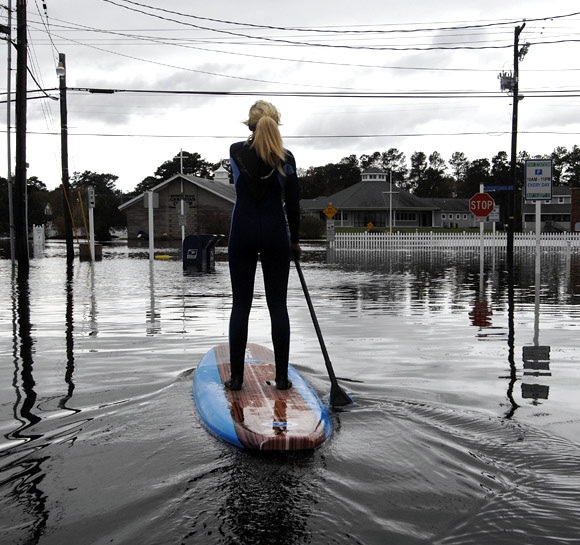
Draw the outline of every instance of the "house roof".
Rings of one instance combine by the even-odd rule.
[[[236,194],[235,187],[231,184],[227,184],[204,178],[188,175],[177,174],[151,188],[154,193],[161,190],[176,179],[182,178],[186,181],[195,185],[231,203],[235,203]],[[144,198],[145,193],[144,192],[119,206],[119,210],[124,210],[130,207]]]
[[[389,209],[390,203],[389,194],[390,182],[383,180],[365,180],[336,193],[329,197],[319,197],[315,199],[303,199],[300,206],[306,210],[322,210],[330,203],[339,210]],[[399,210],[440,210],[442,205],[439,201],[455,201],[452,199],[430,199],[418,197],[398,188],[393,188],[393,207]],[[468,210],[467,200],[461,204],[459,210]],[[465,199],[454,199],[459,202]],[[453,211],[458,209],[454,206]]]
[[[424,199],[431,201],[434,207],[443,212],[470,212],[469,205],[469,199],[455,198],[432,198],[430,199]]]

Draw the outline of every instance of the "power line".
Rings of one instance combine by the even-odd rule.
[[[133,89],[90,87],[67,87],[68,92],[74,92],[96,94],[110,94],[121,93],[159,95],[191,95],[214,96],[270,96],[304,98],[362,98],[375,99],[398,98],[505,98],[501,91],[418,91],[396,92],[290,92],[278,91],[219,91],[185,90],[147,89]],[[580,96],[580,89],[560,90],[532,90],[522,91],[525,96],[533,98],[576,97]]]
[[[123,32],[95,28],[57,19],[56,20],[71,26],[60,25],[60,29],[79,30],[84,30],[90,32],[115,35],[125,37],[132,40],[138,40],[175,47],[179,47],[201,51],[222,54],[277,61],[290,62],[302,64],[309,64],[359,68],[366,68],[388,70],[417,71],[448,72],[497,72],[497,69],[457,68],[417,67],[367,64],[347,63],[327,61],[321,61],[310,59],[296,59],[272,56],[244,53],[237,51],[226,51],[195,46],[190,44],[176,43],[173,41],[167,42],[171,38],[158,38]],[[580,71],[579,67],[568,69],[546,69],[534,70],[534,72],[569,71]],[[80,45],[91,47],[87,42],[79,42],[63,37],[58,36],[65,41],[71,41]],[[102,49],[112,54],[116,54],[116,52]],[[146,60],[136,58],[136,60]]]
[[[196,46],[189,44],[167,42],[168,38],[157,38],[122,32],[95,28],[60,20],[60,21],[75,26],[67,27],[60,24],[60,29],[83,30],[90,32],[109,34],[128,38],[132,40],[137,40],[150,42],[154,44],[159,44],[196,50],[206,52],[260,59],[305,64],[326,65],[330,66],[377,69],[392,70],[415,71],[454,72],[490,72],[497,73],[497,69],[457,68],[415,67],[349,63],[326,61],[321,61],[310,59],[297,59],[255,54],[244,53],[237,51],[226,51]],[[91,44],[79,42],[75,43],[89,47]],[[67,38],[62,37],[63,40],[71,40]]]
[[[66,87],[69,93],[107,94],[107,95],[120,93],[125,94],[150,95],[221,96],[256,96],[306,98],[347,98],[370,99],[451,99],[490,98],[505,98],[504,94],[500,91],[464,90],[444,90],[440,91],[432,90],[421,90],[401,92],[367,92],[363,91],[355,92],[299,92],[277,91],[223,91],[160,89],[142,89],[91,87],[72,87]],[[519,94],[529,98],[580,98],[580,89],[560,89],[534,89],[524,90]],[[40,91],[50,98],[47,93],[59,90],[55,88],[41,88]],[[7,94],[0,91],[0,96]]]
[[[323,88],[346,89],[341,87],[329,87],[305,84],[301,84],[289,82],[285,82],[238,76],[207,71],[178,66],[160,62],[149,59],[145,59],[131,55],[125,54],[117,51],[113,51],[99,47],[82,43],[76,40],[60,36],[54,35],[64,40],[97,50],[126,58],[159,66],[167,67],[196,73],[245,81],[250,81],[256,83],[263,83],[279,85],[285,85],[310,88]]]
[[[312,135],[287,135],[283,136],[284,140],[329,139],[361,139],[380,138],[403,137],[468,136],[503,136],[510,133],[504,129],[499,131],[447,132],[425,133],[394,133],[372,134],[334,134]],[[207,139],[244,139],[248,135],[192,135],[186,134],[174,135],[152,134],[110,133],[73,133],[68,136],[91,137],[109,137],[132,138],[157,138],[164,139],[185,138],[196,139],[200,138]],[[577,131],[519,131],[520,134],[540,135],[541,134],[564,135],[576,135]],[[28,131],[28,134],[44,136],[60,136],[60,132]]]
[[[498,49],[511,47],[511,44],[503,45],[477,46],[461,46],[443,47],[439,46],[425,47],[401,47],[379,46],[358,46],[342,44],[328,44],[296,41],[279,38],[275,38],[263,36],[258,37],[243,33],[207,27],[159,15],[153,14],[143,10],[121,4],[112,0],[101,0],[125,9],[162,20],[167,21],[194,28],[254,40],[286,44],[314,47],[337,48],[355,50],[394,51],[413,51],[449,50],[470,49]],[[162,10],[164,8],[154,8]],[[142,4],[136,4],[148,7]]]
[[[262,29],[302,32],[332,33],[349,34],[381,34],[404,33],[415,33],[431,31],[439,32],[453,30],[484,29],[497,26],[513,25],[521,22],[520,19],[507,21],[464,25],[459,25],[444,27],[382,30],[375,29],[371,30],[334,30],[329,28],[325,29],[306,27],[286,27],[270,25],[257,24],[198,16],[155,6],[148,5],[143,3],[132,0],[119,0],[126,3],[162,12],[194,19],[214,22],[231,25]],[[580,15],[580,12],[572,12],[574,13],[547,17],[526,19],[526,22],[535,22],[560,19]],[[102,1],[128,9],[132,9],[111,0],[104,0]],[[152,13],[147,15],[154,16]]]
[[[43,1],[43,8],[45,13],[46,19],[46,23],[43,18],[37,0],[35,0],[36,7],[42,23],[44,26],[51,43],[54,50],[58,56],[58,50],[53,42],[49,26],[48,10],[46,2],[47,1]]]

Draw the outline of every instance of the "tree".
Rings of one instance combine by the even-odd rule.
[[[449,163],[452,168],[453,176],[453,194],[456,196],[458,193],[458,189],[464,182],[467,174],[467,170],[469,166],[469,162],[466,156],[463,152],[454,152]]]
[[[160,183],[181,172],[181,168],[183,163],[183,174],[207,178],[211,178],[222,162],[213,165],[201,157],[199,153],[182,151],[171,159],[164,162],[157,168],[153,176],[148,176],[141,181],[128,195],[134,196],[148,191]]]
[[[402,187],[412,193],[425,181],[425,177],[428,166],[426,154],[422,152],[414,152],[411,157],[411,166],[406,183]]]
[[[101,174],[89,171],[81,173],[75,172],[71,178],[71,204],[77,226],[83,225],[88,214],[87,205],[87,187],[92,186],[95,192],[95,209],[94,214],[95,222],[94,227],[96,239],[103,241],[110,240],[110,228],[121,228],[126,226],[125,214],[117,209],[122,202],[122,192],[116,188],[117,176],[110,174]],[[82,198],[85,218],[82,217],[82,210],[80,206],[80,200]]]
[[[421,197],[450,197],[452,192],[450,178],[445,175],[446,165],[444,160],[441,156],[439,152],[435,151],[429,156],[429,162],[427,167],[424,172],[423,176],[418,180],[418,184],[415,189],[414,194]]]
[[[553,182],[555,186],[565,185],[565,179],[564,172],[567,166],[567,161],[568,151],[566,147],[558,146],[554,150],[550,156],[552,160],[552,170]]]
[[[381,161],[381,153],[378,151],[376,151],[370,155],[364,154],[360,156],[360,166],[363,172],[371,168],[382,168]]]
[[[580,148],[576,145],[569,151],[564,147],[557,147],[551,155],[555,176],[555,185],[568,185],[572,187],[580,187]]]
[[[307,169],[304,175],[299,177],[301,198],[314,198],[320,196],[331,195],[356,183],[360,182],[360,170],[358,166],[358,161],[354,155],[352,155],[342,159],[339,163],[330,163],[321,167],[311,167]]]
[[[49,193],[46,184],[34,176],[27,179],[28,205],[28,225],[42,225],[46,222],[47,218],[45,213],[47,205],[49,201]]]
[[[485,158],[472,161],[468,166],[464,183],[459,188],[458,196],[462,198],[469,198],[479,191],[481,184],[488,185],[491,178],[491,165],[489,160]]]
[[[406,158],[404,153],[395,148],[390,148],[381,154],[381,164],[380,168],[385,171],[392,171],[393,184],[397,187],[403,187],[408,170],[406,163]]]
[[[158,184],[161,181],[153,176],[148,176],[140,182],[129,195],[135,195],[135,196],[150,190]]]
[[[209,178],[213,175],[213,165],[205,160],[196,152],[193,153],[182,151],[183,160],[179,156],[179,154],[170,160],[164,162],[155,172],[155,176],[158,180],[163,181],[168,179],[177,174],[181,173],[181,162],[183,162],[183,174]]]

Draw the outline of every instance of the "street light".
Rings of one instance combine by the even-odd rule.
[[[56,73],[59,78],[63,78],[65,76],[66,72],[63,60],[59,60],[59,63],[56,69]]]

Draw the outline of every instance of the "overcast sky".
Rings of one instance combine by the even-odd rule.
[[[299,167],[320,166],[347,156],[399,148],[409,159],[414,151],[439,152],[448,161],[454,151],[463,151],[470,161],[511,149],[512,98],[500,90],[498,72],[513,70],[514,28],[526,21],[519,44],[532,44],[520,65],[520,94],[518,149],[536,155],[580,143],[580,12],[578,0],[513,0],[463,0],[394,2],[387,0],[294,0],[289,2],[222,0],[199,2],[181,0],[28,0],[31,71],[45,90],[59,87],[55,70],[59,52],[66,55],[68,88],[114,88],[115,94],[94,94],[68,90],[69,172],[90,171],[118,175],[117,187],[127,192],[183,148],[213,162],[227,158],[230,143],[248,136],[243,121],[251,104],[260,97],[271,101],[281,110],[285,145],[294,152]],[[46,98],[28,101],[28,176],[36,176],[53,189],[60,183],[60,102]],[[174,91],[251,93],[247,96],[178,94]],[[291,96],[305,94],[352,94],[348,97]],[[6,153],[1,153],[0,170],[5,177],[7,165]],[[6,56],[2,55],[0,70],[6,75]],[[6,24],[6,9],[1,9],[1,23]],[[382,93],[382,97],[364,97],[364,93]],[[29,77],[29,91],[38,87]],[[424,98],[412,96],[418,92],[430,95]],[[273,92],[283,96],[266,97]]]

